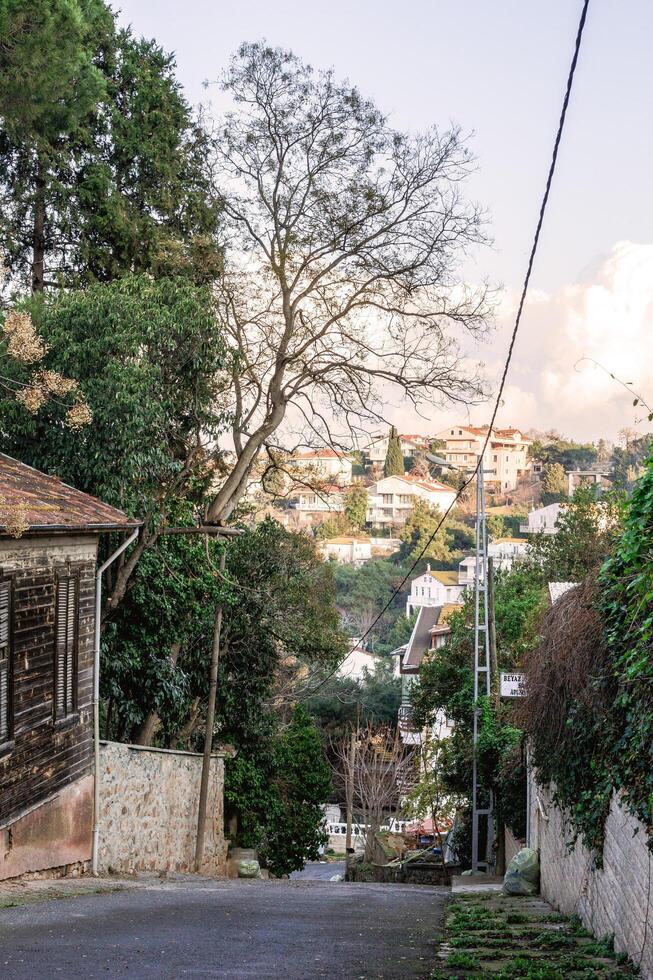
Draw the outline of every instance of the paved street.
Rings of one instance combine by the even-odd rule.
[[[162,978],[201,977],[305,980],[318,977],[339,980],[410,978],[428,976],[434,965],[435,942],[448,890],[414,886],[334,883],[324,880],[265,881],[204,882],[196,880],[156,884],[121,892],[56,900],[0,911],[0,977],[4,980],[46,980],[60,976],[70,980],[98,978]]]

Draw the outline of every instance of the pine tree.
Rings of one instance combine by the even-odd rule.
[[[401,442],[396,427],[392,426],[390,429],[387,451],[384,466],[384,476],[403,475],[405,471],[403,454],[401,447]]]
[[[49,286],[79,286],[97,280],[110,280],[131,272],[147,272],[157,277],[184,272],[197,282],[213,280],[221,269],[221,254],[215,239],[221,208],[210,188],[208,171],[209,141],[185,100],[175,74],[174,58],[152,41],[134,38],[129,30],[116,31],[114,14],[103,0],[0,0],[0,233],[11,286],[40,292]]]

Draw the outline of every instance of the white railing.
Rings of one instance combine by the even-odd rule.
[[[387,823],[380,826],[380,831],[384,831],[402,833],[407,825],[407,821],[399,821],[394,819]],[[330,836],[346,836],[347,828],[346,823],[329,823],[325,826]],[[368,827],[354,822],[352,825],[352,837],[361,837],[365,835]]]

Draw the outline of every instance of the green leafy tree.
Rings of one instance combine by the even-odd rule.
[[[491,540],[495,540],[499,538],[507,536],[509,529],[504,516],[500,515],[492,514],[487,517],[487,527],[489,536]]]
[[[350,527],[355,530],[360,530],[365,526],[368,506],[368,493],[365,487],[359,484],[354,484],[348,490],[345,495],[345,506],[344,513]]]
[[[541,482],[542,490],[542,500],[543,504],[552,503],[564,499],[566,495],[567,486],[564,467],[559,463],[556,462],[546,463],[543,469]]]
[[[46,472],[53,472],[80,489],[96,495],[146,521],[138,543],[117,572],[111,592],[111,608],[117,608],[142,552],[156,544],[171,503],[183,498],[199,500],[212,477],[215,462],[204,445],[221,431],[219,375],[227,357],[213,317],[213,299],[209,287],[198,287],[183,278],[155,280],[144,276],[130,277],[105,285],[97,284],[83,291],[54,294],[30,305],[35,327],[49,348],[48,367],[76,380],[93,413],[92,423],[79,432],[59,424],[63,408],[53,400],[32,417],[9,396],[0,402],[2,435],[5,451]],[[6,365],[15,381],[29,381],[29,367],[17,363]]]
[[[598,569],[610,550],[612,544],[621,529],[623,498],[617,494],[607,494],[598,499],[594,487],[582,486],[576,490],[571,501],[561,510],[555,535],[536,534],[530,536],[529,563],[540,569],[544,581],[580,581],[589,573]]]
[[[349,529],[349,522],[344,514],[334,514],[332,517],[328,518],[317,527],[315,534],[317,540],[326,540],[346,534]]]
[[[394,663],[378,660],[373,672],[365,671],[362,677],[357,679],[337,674],[330,676],[305,703],[306,708],[317,724],[331,738],[341,738],[358,724],[363,725],[396,727],[398,711],[401,701],[401,679],[394,674]]]
[[[285,729],[274,734],[266,750],[254,756],[239,756],[227,762],[225,790],[226,811],[238,815],[240,824],[237,839],[242,845],[257,847],[262,861],[275,876],[282,876],[302,868],[307,860],[317,860],[320,845],[326,842],[321,805],[327,801],[331,790],[331,770],[327,761],[323,742],[319,732],[304,709],[300,706],[295,709],[289,725]]]
[[[345,629],[353,636],[361,636],[371,629],[368,643],[375,644],[392,625],[404,606],[405,597],[399,594],[393,598],[393,592],[401,584],[403,568],[386,558],[368,562],[358,568],[351,565],[336,565],[334,569],[337,588],[337,602]],[[392,600],[389,609],[382,613],[388,600]],[[375,623],[380,613],[382,618]]]
[[[384,465],[384,476],[403,475],[405,471],[403,454],[401,446],[401,441],[396,429],[393,425],[389,431],[388,445]]]
[[[410,515],[401,530],[400,535],[402,543],[400,553],[403,559],[407,561],[415,560],[420,555],[442,518],[441,510],[418,498]],[[450,565],[460,559],[466,550],[473,546],[474,538],[472,529],[466,525],[451,518],[447,518],[442,526],[428,546],[422,557],[427,560],[431,560]]]

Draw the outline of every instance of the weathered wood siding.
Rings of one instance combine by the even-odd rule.
[[[90,772],[92,768],[92,697],[95,567],[98,541],[95,536],[52,536],[0,539],[0,570],[13,573],[13,749],[0,757],[0,826],[66,785]],[[55,723],[53,710],[55,645],[55,573],[67,563],[80,570],[77,713],[70,718]]]

